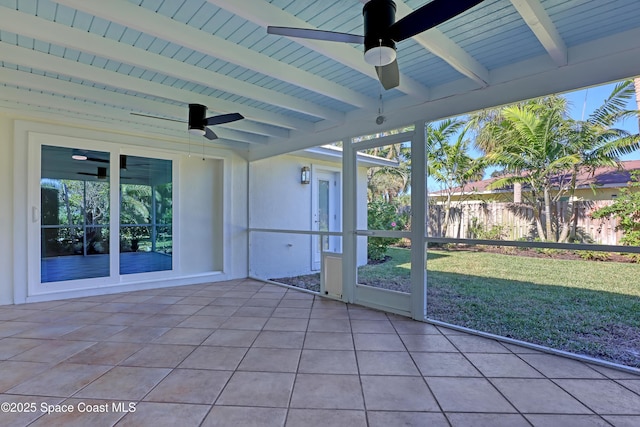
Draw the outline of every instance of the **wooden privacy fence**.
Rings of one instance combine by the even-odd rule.
[[[470,201],[456,203],[452,205],[446,236],[442,236],[445,214],[443,204],[430,204],[428,211],[428,235],[434,237],[463,238],[478,238],[497,239],[496,234],[500,234],[502,240],[534,239],[538,237],[532,207],[522,204],[499,202],[491,202]],[[612,201],[602,201],[579,201],[574,203],[578,211],[577,220],[571,225],[576,227],[576,239],[584,243],[592,243],[618,245],[623,233],[615,230],[617,219],[593,219],[590,214],[602,206],[610,205]],[[556,239],[562,227],[561,221],[568,205],[567,201],[556,202],[552,207],[552,224]],[[543,211],[541,216],[544,225],[545,216]]]

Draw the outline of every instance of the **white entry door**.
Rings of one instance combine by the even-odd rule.
[[[315,170],[313,174],[312,223],[312,231],[339,231],[339,201],[338,172],[320,171]],[[332,236],[324,236],[314,235],[312,239],[312,265],[314,270],[319,270],[321,266],[322,253],[327,251],[334,252],[339,252],[339,238]]]

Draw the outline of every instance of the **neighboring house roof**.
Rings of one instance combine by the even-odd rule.
[[[610,188],[626,187],[631,178],[631,171],[640,170],[640,160],[622,161],[622,170],[611,167],[601,167],[596,169],[593,173],[585,169],[579,172],[576,183],[578,188],[587,188],[591,187]],[[508,186],[498,189],[489,189],[490,185],[500,178],[492,178],[474,182],[467,184],[464,188],[464,193],[489,194],[505,193],[513,191],[513,186]],[[570,174],[558,174],[553,180],[557,183],[564,182],[568,183],[571,178]],[[437,197],[446,194],[445,190],[430,192],[429,196]],[[461,186],[454,189],[453,195],[459,195],[463,192]],[[523,185],[523,191],[527,191],[527,187]]]

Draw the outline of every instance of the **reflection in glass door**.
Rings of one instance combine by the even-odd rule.
[[[41,282],[55,282],[109,276],[109,182],[108,178],[109,164],[109,153],[43,145],[41,149],[41,177],[40,186],[41,208],[40,212],[41,270]]]
[[[168,270],[172,270],[172,219],[173,215],[172,204],[172,160],[120,155],[120,274],[130,274]]]

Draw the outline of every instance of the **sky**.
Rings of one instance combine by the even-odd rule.
[[[569,109],[570,115],[573,119],[580,120],[586,118],[597,108],[602,105],[603,101],[610,95],[616,84],[617,83],[613,83],[562,94],[569,102]],[[617,127],[628,131],[633,134],[640,132],[637,119],[628,119],[623,122],[620,122]],[[640,150],[633,153],[622,157],[622,160],[640,160]],[[437,191],[437,189],[441,189],[441,185],[428,177],[428,186],[431,191]],[[637,109],[635,99],[631,98],[628,104],[628,109]],[[485,172],[485,179],[489,178],[490,174],[497,168],[488,168]],[[479,156],[479,151],[472,154]]]

